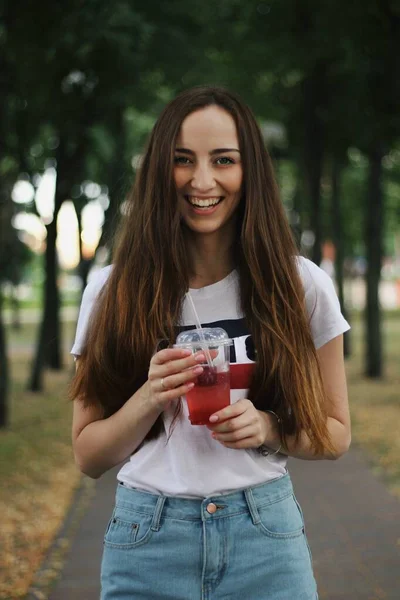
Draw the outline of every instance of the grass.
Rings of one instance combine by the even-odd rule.
[[[30,350],[37,333],[37,325],[28,324],[18,331],[8,330],[8,338],[15,350],[12,362],[13,389],[11,395],[10,425],[7,430],[0,432],[0,528],[2,540],[0,547],[0,600],[15,600],[23,598],[52,541],[60,526],[73,494],[80,480],[80,476],[73,463],[70,436],[72,407],[66,400],[71,369],[66,369],[61,373],[47,372],[45,380],[45,392],[39,396],[25,391],[26,381],[30,366]],[[361,377],[363,363],[362,348],[362,323],[360,314],[354,314],[352,320],[352,335],[353,356],[346,364],[353,429],[353,444],[363,448],[373,468],[385,477],[389,487],[400,496],[400,438],[398,431],[400,408],[398,393],[400,381],[400,314],[384,320],[384,330],[386,354],[385,375],[384,381],[372,381]],[[74,323],[65,324],[63,333],[67,350],[73,338]]]
[[[28,309],[36,309],[40,311],[42,307],[43,303],[42,298],[38,296],[38,298],[19,300],[19,310]],[[80,296],[77,292],[76,296],[72,296],[66,297],[62,299],[62,306],[79,306]],[[9,298],[5,297],[4,306],[6,311],[12,312],[13,308],[12,304]]]
[[[396,318],[392,316],[383,322],[383,329],[385,356],[384,365],[385,372],[383,380],[375,380],[359,377],[363,370],[363,326],[360,318],[356,316],[352,322],[352,333],[353,356],[346,364],[352,424],[353,443],[362,448],[375,471],[384,476],[390,489],[400,497],[400,437],[399,432],[400,410],[400,315]]]

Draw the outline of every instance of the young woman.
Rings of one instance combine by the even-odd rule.
[[[295,498],[286,465],[287,455],[303,459],[336,459],[348,450],[350,439],[350,425],[341,336],[347,328],[330,278],[313,263],[298,256],[279,197],[270,161],[253,114],[236,95],[219,88],[203,87],[183,92],[165,108],[153,130],[131,196],[113,265],[95,273],[83,296],[73,353],[77,358],[77,369],[71,392],[74,401],[73,444],[76,461],[83,473],[96,478],[128,458],[119,472],[115,507],[105,535],[101,579],[103,600],[222,600],[244,598],[251,600],[309,600],[318,598],[301,510]],[[235,341],[231,351],[231,405],[211,415],[208,426],[191,426],[184,397],[203,370],[205,356],[171,348],[179,331],[197,327],[185,294],[189,290],[203,326],[222,326]]]

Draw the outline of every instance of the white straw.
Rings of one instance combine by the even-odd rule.
[[[204,350],[208,365],[211,369],[213,366],[211,356],[205,339],[203,331],[193,300],[189,291],[186,294],[189,300],[195,320],[200,337],[203,344],[201,344],[203,350]]]

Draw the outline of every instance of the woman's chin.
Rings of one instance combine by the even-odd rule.
[[[229,230],[235,231],[235,219],[231,217],[225,220],[217,219],[191,219],[184,216],[183,221],[187,229],[194,234],[203,235],[219,234],[225,236],[230,235],[231,231]]]

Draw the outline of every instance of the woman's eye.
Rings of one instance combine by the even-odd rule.
[[[187,157],[179,156],[175,156],[174,161],[175,164],[180,165],[186,165],[190,163],[189,159]]]
[[[216,161],[216,163],[223,166],[231,164],[234,164],[234,160],[228,157],[219,157]]]

